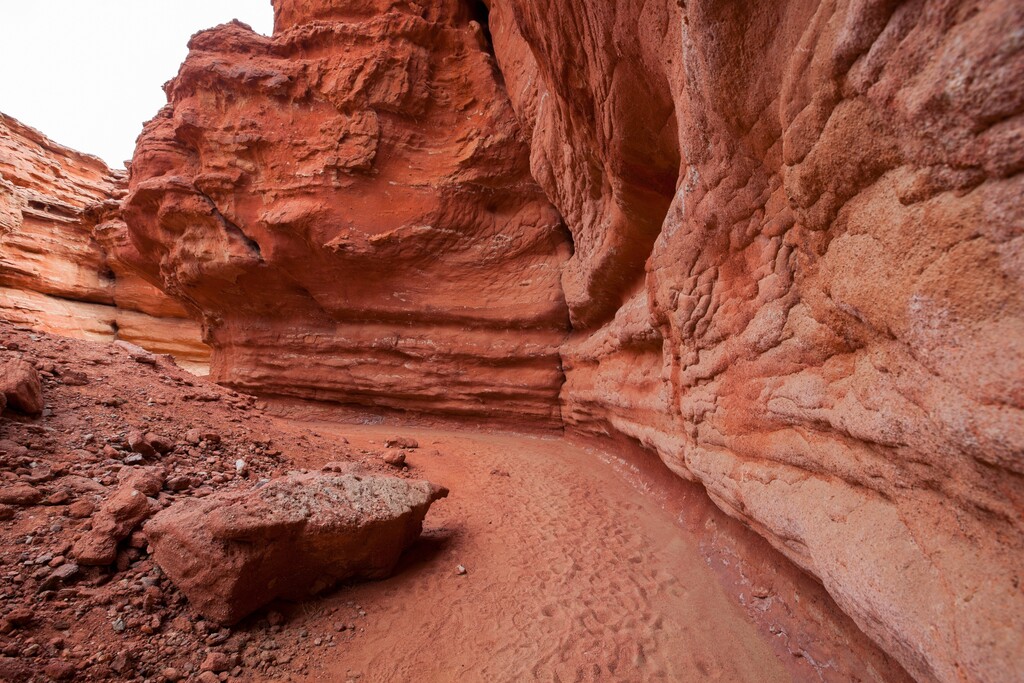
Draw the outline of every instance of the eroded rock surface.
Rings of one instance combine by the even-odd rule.
[[[266,39],[235,23],[198,34],[162,109],[139,140],[125,205],[99,205],[89,216],[118,259],[204,318],[217,380],[258,392],[422,412],[565,425],[592,436],[625,435],[658,454],[677,474],[702,483],[714,501],[816,577],[868,634],[921,681],[1004,681],[1022,677],[1024,518],[1024,179],[1024,52],[1018,36],[1024,9],[1012,0],[722,2],[718,0],[592,3],[575,0],[491,0],[487,13],[456,3],[276,0],[276,37]]]
[[[38,416],[42,413],[44,406],[40,377],[35,367],[28,361],[16,358],[0,358],[0,393],[4,398],[0,407],[0,413],[8,407],[33,417]]]
[[[507,88],[531,143],[532,172],[565,218],[577,248],[562,278],[575,332],[565,349],[564,419],[579,431],[626,434],[656,451],[679,475],[700,481],[720,507],[744,520],[821,581],[858,623],[921,680],[1002,681],[1022,676],[1024,596],[1020,590],[1024,493],[1024,205],[1024,88],[1024,53],[1016,30],[1024,23],[1020,2],[720,2],[712,0],[596,3],[493,0],[490,27]]]
[[[0,316],[39,330],[98,341],[122,338],[162,353],[170,353],[194,370],[204,371],[210,352],[200,339],[199,326],[189,318],[183,306],[127,269],[116,247],[130,250],[122,224],[118,231],[111,222],[98,231],[93,228],[103,211],[96,208],[105,205],[108,219],[118,213],[118,198],[124,194],[125,173],[109,169],[100,159],[64,147],[10,117],[0,114]]]
[[[348,578],[378,579],[390,576],[403,550],[419,536],[426,513],[433,502],[448,495],[448,490],[428,482],[365,474],[295,473],[272,481],[260,488],[246,492],[228,492],[176,504],[158,514],[144,527],[156,561],[199,613],[218,623],[231,625],[276,598],[303,599]]]
[[[527,416],[540,423],[557,423],[562,376],[558,348],[567,331],[567,315],[557,280],[569,247],[558,215],[528,173],[528,152],[480,29],[461,3],[449,0],[425,7],[384,2],[297,3],[277,2],[277,33],[268,39],[235,22],[195,35],[179,75],[167,85],[169,105],[147,124],[134,157],[124,215],[140,255],[137,264],[150,280],[201,312],[214,351],[212,376],[221,383],[258,392],[422,412],[490,417]]]

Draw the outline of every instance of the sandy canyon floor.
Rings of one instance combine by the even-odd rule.
[[[387,581],[351,586],[313,607],[309,616],[300,618],[311,632],[327,620],[329,611],[355,600],[368,614],[355,638],[343,648],[315,652],[304,659],[310,669],[306,680],[341,680],[341,673],[367,681],[456,680],[501,681],[665,680],[781,681],[791,679],[764,638],[723,589],[694,546],[664,510],[629,487],[594,450],[576,446],[562,438],[412,429],[422,448],[408,452],[415,474],[448,486],[453,493],[431,510],[423,538],[401,573]],[[395,431],[393,427],[318,424],[314,427],[324,435],[344,435],[357,447],[372,448]],[[323,463],[311,456],[309,467]]]
[[[608,443],[575,441],[559,433],[529,433],[395,422],[378,416],[346,417],[311,404],[264,403],[187,374],[168,359],[129,346],[89,343],[34,333],[0,322],[4,359],[23,358],[37,366],[47,409],[35,420],[8,410],[0,422],[0,620],[0,681],[158,681],[658,681],[902,680],[900,673],[839,613],[820,587],[750,532],[714,508],[700,489],[673,476],[650,456]],[[94,532],[107,502],[140,471],[157,472],[161,490],[151,495],[157,507],[234,488],[246,488],[293,470],[317,470],[337,461],[357,462],[373,471],[442,483],[452,494],[430,508],[422,537],[405,555],[397,573],[385,581],[344,585],[303,603],[277,602],[229,629],[204,621],[153,561],[140,528],[120,542],[115,563],[93,567],[76,555],[80,542]],[[398,436],[417,440],[401,470],[385,463],[385,440]],[[142,455],[131,445],[139,432],[158,436],[166,452]]]

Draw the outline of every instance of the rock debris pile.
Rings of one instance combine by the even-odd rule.
[[[303,598],[350,578],[380,578],[391,573],[403,549],[418,537],[429,505],[448,491],[382,464],[379,452],[361,452],[297,428],[281,429],[259,401],[193,377],[166,358],[123,343],[95,344],[37,334],[0,321],[0,387],[7,409],[0,421],[0,630],[0,681],[99,680],[202,681],[246,680],[257,672],[273,677],[299,648],[331,646],[355,630],[360,610],[339,616],[344,627],[322,636],[290,634],[287,646],[280,641],[287,629],[280,612],[261,613],[239,621],[276,597]],[[330,473],[291,471],[289,455],[314,449],[334,452]]]

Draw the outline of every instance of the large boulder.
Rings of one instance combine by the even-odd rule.
[[[0,365],[0,391],[6,399],[6,407],[16,410],[31,416],[39,416],[44,408],[41,383],[38,373],[33,365],[25,360],[14,359]]]
[[[287,475],[255,490],[225,493],[180,502],[155,515],[144,527],[157,563],[205,618],[228,626],[276,598],[303,599],[347,578],[380,579],[391,574],[403,550],[420,535],[424,518],[432,502],[448,495],[447,489],[428,482],[370,475],[312,473]]]

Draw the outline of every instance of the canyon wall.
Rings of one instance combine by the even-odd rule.
[[[158,116],[147,124],[131,167],[128,196],[103,224],[122,238],[122,262],[202,316],[217,381],[254,392],[440,415],[558,424],[585,435],[629,436],[817,578],[860,627],[920,680],[1004,682],[1020,675],[1024,608],[1020,574],[1024,552],[1024,179],[1024,46],[1014,28],[1024,24],[1020,2],[852,0],[657,0],[608,2],[493,0],[487,4],[370,0],[277,0],[274,38],[233,23],[198,34]]]
[[[274,38],[263,37],[235,22],[195,35],[178,76],[166,86],[169,104],[146,126],[134,156],[124,214],[142,258],[134,264],[147,278],[200,312],[213,349],[212,377],[223,384],[262,393],[435,414],[559,423],[558,392],[563,380],[558,350],[569,325],[558,276],[571,247],[559,216],[529,174],[529,153],[491,57],[481,48],[487,37],[462,3],[450,0],[421,8],[413,2],[293,2],[278,0]]]
[[[701,482],[720,508],[743,520],[818,579],[860,626],[920,680],[1005,682],[1022,676],[1024,529],[1024,108],[1024,4],[1014,2],[799,0],[772,3],[707,0],[588,3],[571,0],[492,0],[490,26],[507,89],[531,144],[531,170],[574,234],[575,253],[562,276],[574,332],[564,349],[566,381],[561,394],[565,424],[588,434],[625,434],[655,451],[678,475]]]
[[[179,303],[129,270],[118,254],[131,249],[123,223],[118,222],[118,196],[124,194],[125,172],[110,170],[100,159],[63,147],[10,117],[0,114],[0,317],[42,331],[93,340],[123,339],[159,353],[171,353],[187,368],[204,373],[210,351],[202,342],[199,328]]]

